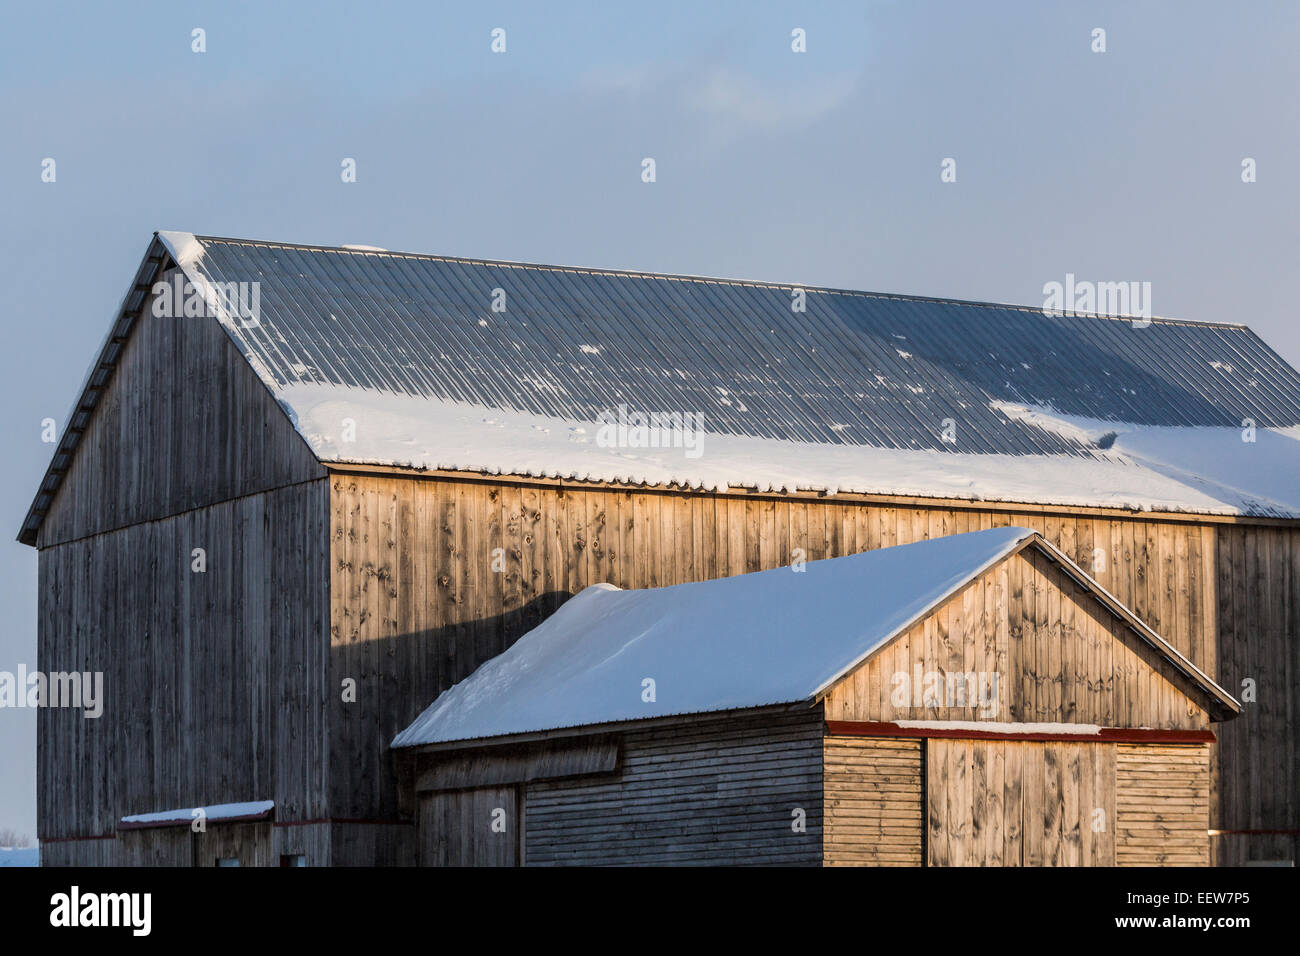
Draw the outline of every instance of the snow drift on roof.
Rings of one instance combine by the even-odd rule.
[[[955,535],[807,564],[802,572],[786,568],[655,589],[626,591],[607,584],[589,586],[512,646],[443,694],[393,741],[394,748],[681,714],[700,713],[808,701],[966,582],[1017,548],[1033,531],[1012,527]],[[644,700],[647,679],[654,681],[654,701]]]

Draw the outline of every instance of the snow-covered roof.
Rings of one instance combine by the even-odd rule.
[[[119,822],[119,828],[124,830],[189,825],[198,818],[210,823],[248,822],[271,819],[275,805],[273,801],[250,801],[244,802],[212,805],[189,808],[180,808],[149,813],[124,816]]]
[[[445,692],[391,743],[404,747],[645,719],[812,701],[861,662],[985,570],[1030,543],[1039,547],[1138,629],[1190,679],[1232,710],[1234,701],[1093,582],[1071,561],[1029,529],[1010,526],[944,537],[806,564],[801,572],[788,567],[714,580],[646,590],[622,590],[607,584],[587,587],[509,649]]]
[[[1014,527],[961,534],[805,564],[801,572],[788,567],[709,581],[640,590],[623,590],[605,583],[588,587],[565,603],[548,619],[444,693],[392,742],[397,747],[657,717],[793,703],[810,699],[974,576],[1018,548],[1034,532]],[[654,681],[653,700],[646,700],[646,680]]]
[[[20,537],[30,541],[76,445],[76,417],[96,401],[95,380],[108,374],[159,257],[175,262],[213,304],[223,326],[321,461],[602,481],[787,491],[807,490],[1300,518],[1300,485],[1288,479],[1300,469],[1300,375],[1246,327],[1155,318],[1147,324],[1098,315],[1050,315],[1033,308],[747,281],[637,273],[215,238],[163,231],[152,246],[74,413],[73,430],[58,450]],[[636,447],[600,425],[622,408],[626,414],[698,414],[699,448]],[[238,314],[231,283],[257,283],[256,322]]]

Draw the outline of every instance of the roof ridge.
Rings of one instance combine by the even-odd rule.
[[[595,267],[388,250],[354,248],[316,244],[202,235],[194,234],[200,242],[236,244],[273,248],[298,249],[349,255],[389,257],[593,275],[622,276],[759,288],[800,289],[808,292],[902,301],[924,302],[1019,311],[1044,315],[1046,310],[1039,306],[894,292],[884,292],[800,283],[614,268]],[[1161,324],[1245,330],[1255,334],[1247,323],[1221,322],[1152,315],[1150,321]],[[1131,322],[1134,317],[1070,310],[1069,317],[1125,322]]]

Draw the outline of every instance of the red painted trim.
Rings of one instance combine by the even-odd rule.
[[[273,825],[277,827],[291,827],[313,825],[340,824],[367,825],[400,825],[407,826],[412,825],[413,821],[391,819],[345,818],[319,818],[301,821],[276,821]]]
[[[827,733],[836,736],[901,737],[1041,741],[1162,743],[1208,743],[1216,740],[1212,731],[1114,728],[1101,728],[1099,734],[1073,733],[1024,733],[985,731],[962,728],[908,727],[889,722],[826,721]]]
[[[114,833],[99,835],[85,835],[66,837],[52,838],[42,837],[38,835],[38,842],[41,844],[50,844],[66,842],[72,842],[92,840],[108,840],[115,839],[116,834]]]

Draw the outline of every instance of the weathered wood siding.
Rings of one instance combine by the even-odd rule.
[[[79,848],[90,856],[113,853],[112,842],[88,839],[112,834],[121,815],[266,798],[276,801],[277,823],[327,817],[328,711],[327,521],[328,488],[322,480],[262,493],[46,548],[40,552],[39,666],[42,670],[103,672],[104,712],[99,719],[86,719],[80,710],[43,708],[38,715],[38,808],[41,838],[63,841],[51,859],[75,862]],[[206,551],[206,572],[191,570],[196,547]]]
[[[1042,533],[1196,664],[1236,695],[1249,677],[1259,692],[1238,719],[1219,725],[1224,773],[1212,772],[1211,816],[1217,829],[1300,829],[1296,707],[1300,696],[1300,531],[1292,527],[1232,524],[1120,513],[1063,514],[1044,508],[967,507],[858,498],[772,497],[554,486],[543,484],[335,473],[332,477],[332,659],[337,671],[355,676],[365,695],[362,707],[337,714],[334,804],[390,812],[396,805],[394,776],[383,747],[443,690],[507,646],[584,586],[605,581],[631,589],[745,573],[790,564],[798,547],[809,561],[987,527],[1020,525]],[[1223,863],[1295,853],[1295,835],[1226,836],[1219,839]]]
[[[218,860],[236,860],[240,867],[257,866],[264,867],[278,865],[279,859],[275,856],[271,823],[246,823],[242,824],[224,824],[209,826],[205,832],[193,834],[193,865],[199,867],[215,867]]]
[[[526,865],[736,865],[759,864],[816,865],[821,862],[822,804],[822,719],[819,707],[786,714],[747,714],[683,719],[680,724],[628,731],[623,738],[620,772],[616,775],[528,784],[524,797],[524,858]],[[800,810],[804,826],[795,829]]]
[[[1218,830],[1285,831],[1276,833],[1228,833],[1213,840],[1212,854],[1219,865],[1239,866],[1253,860],[1300,862],[1300,531],[1241,526],[1216,527],[1214,549],[1217,586],[1213,593],[1215,627],[1209,638],[1217,638],[1216,668],[1221,684],[1244,702],[1241,717],[1215,727],[1219,740],[1210,750],[1211,797],[1210,810],[1211,827]]]
[[[926,741],[927,863],[932,866],[1113,866],[1115,862],[1115,745],[1065,742],[1027,742],[1002,740],[931,739]]]
[[[422,793],[419,797],[419,865],[424,866],[517,866],[522,856],[522,830],[519,819],[520,786],[511,786]]]
[[[1122,866],[1206,866],[1210,863],[1209,814],[1209,758],[1205,746],[1119,744],[1116,759],[1116,863]]]
[[[924,805],[923,740],[827,736],[824,741],[823,864],[830,866],[919,866],[924,863]]]
[[[108,387],[92,417],[40,530],[37,546],[42,548],[85,536],[324,476],[325,471],[215,318],[160,318],[152,315],[150,299],[125,345]]]
[[[1029,547],[984,574],[839,681],[826,696],[827,720],[858,721],[933,720],[1089,723],[1108,727],[1206,729],[1209,715],[1173,683],[1176,673],[1163,657],[1131,633],[1127,626],[1041,552]],[[942,695],[925,696],[926,681],[936,677],[944,682]]]

